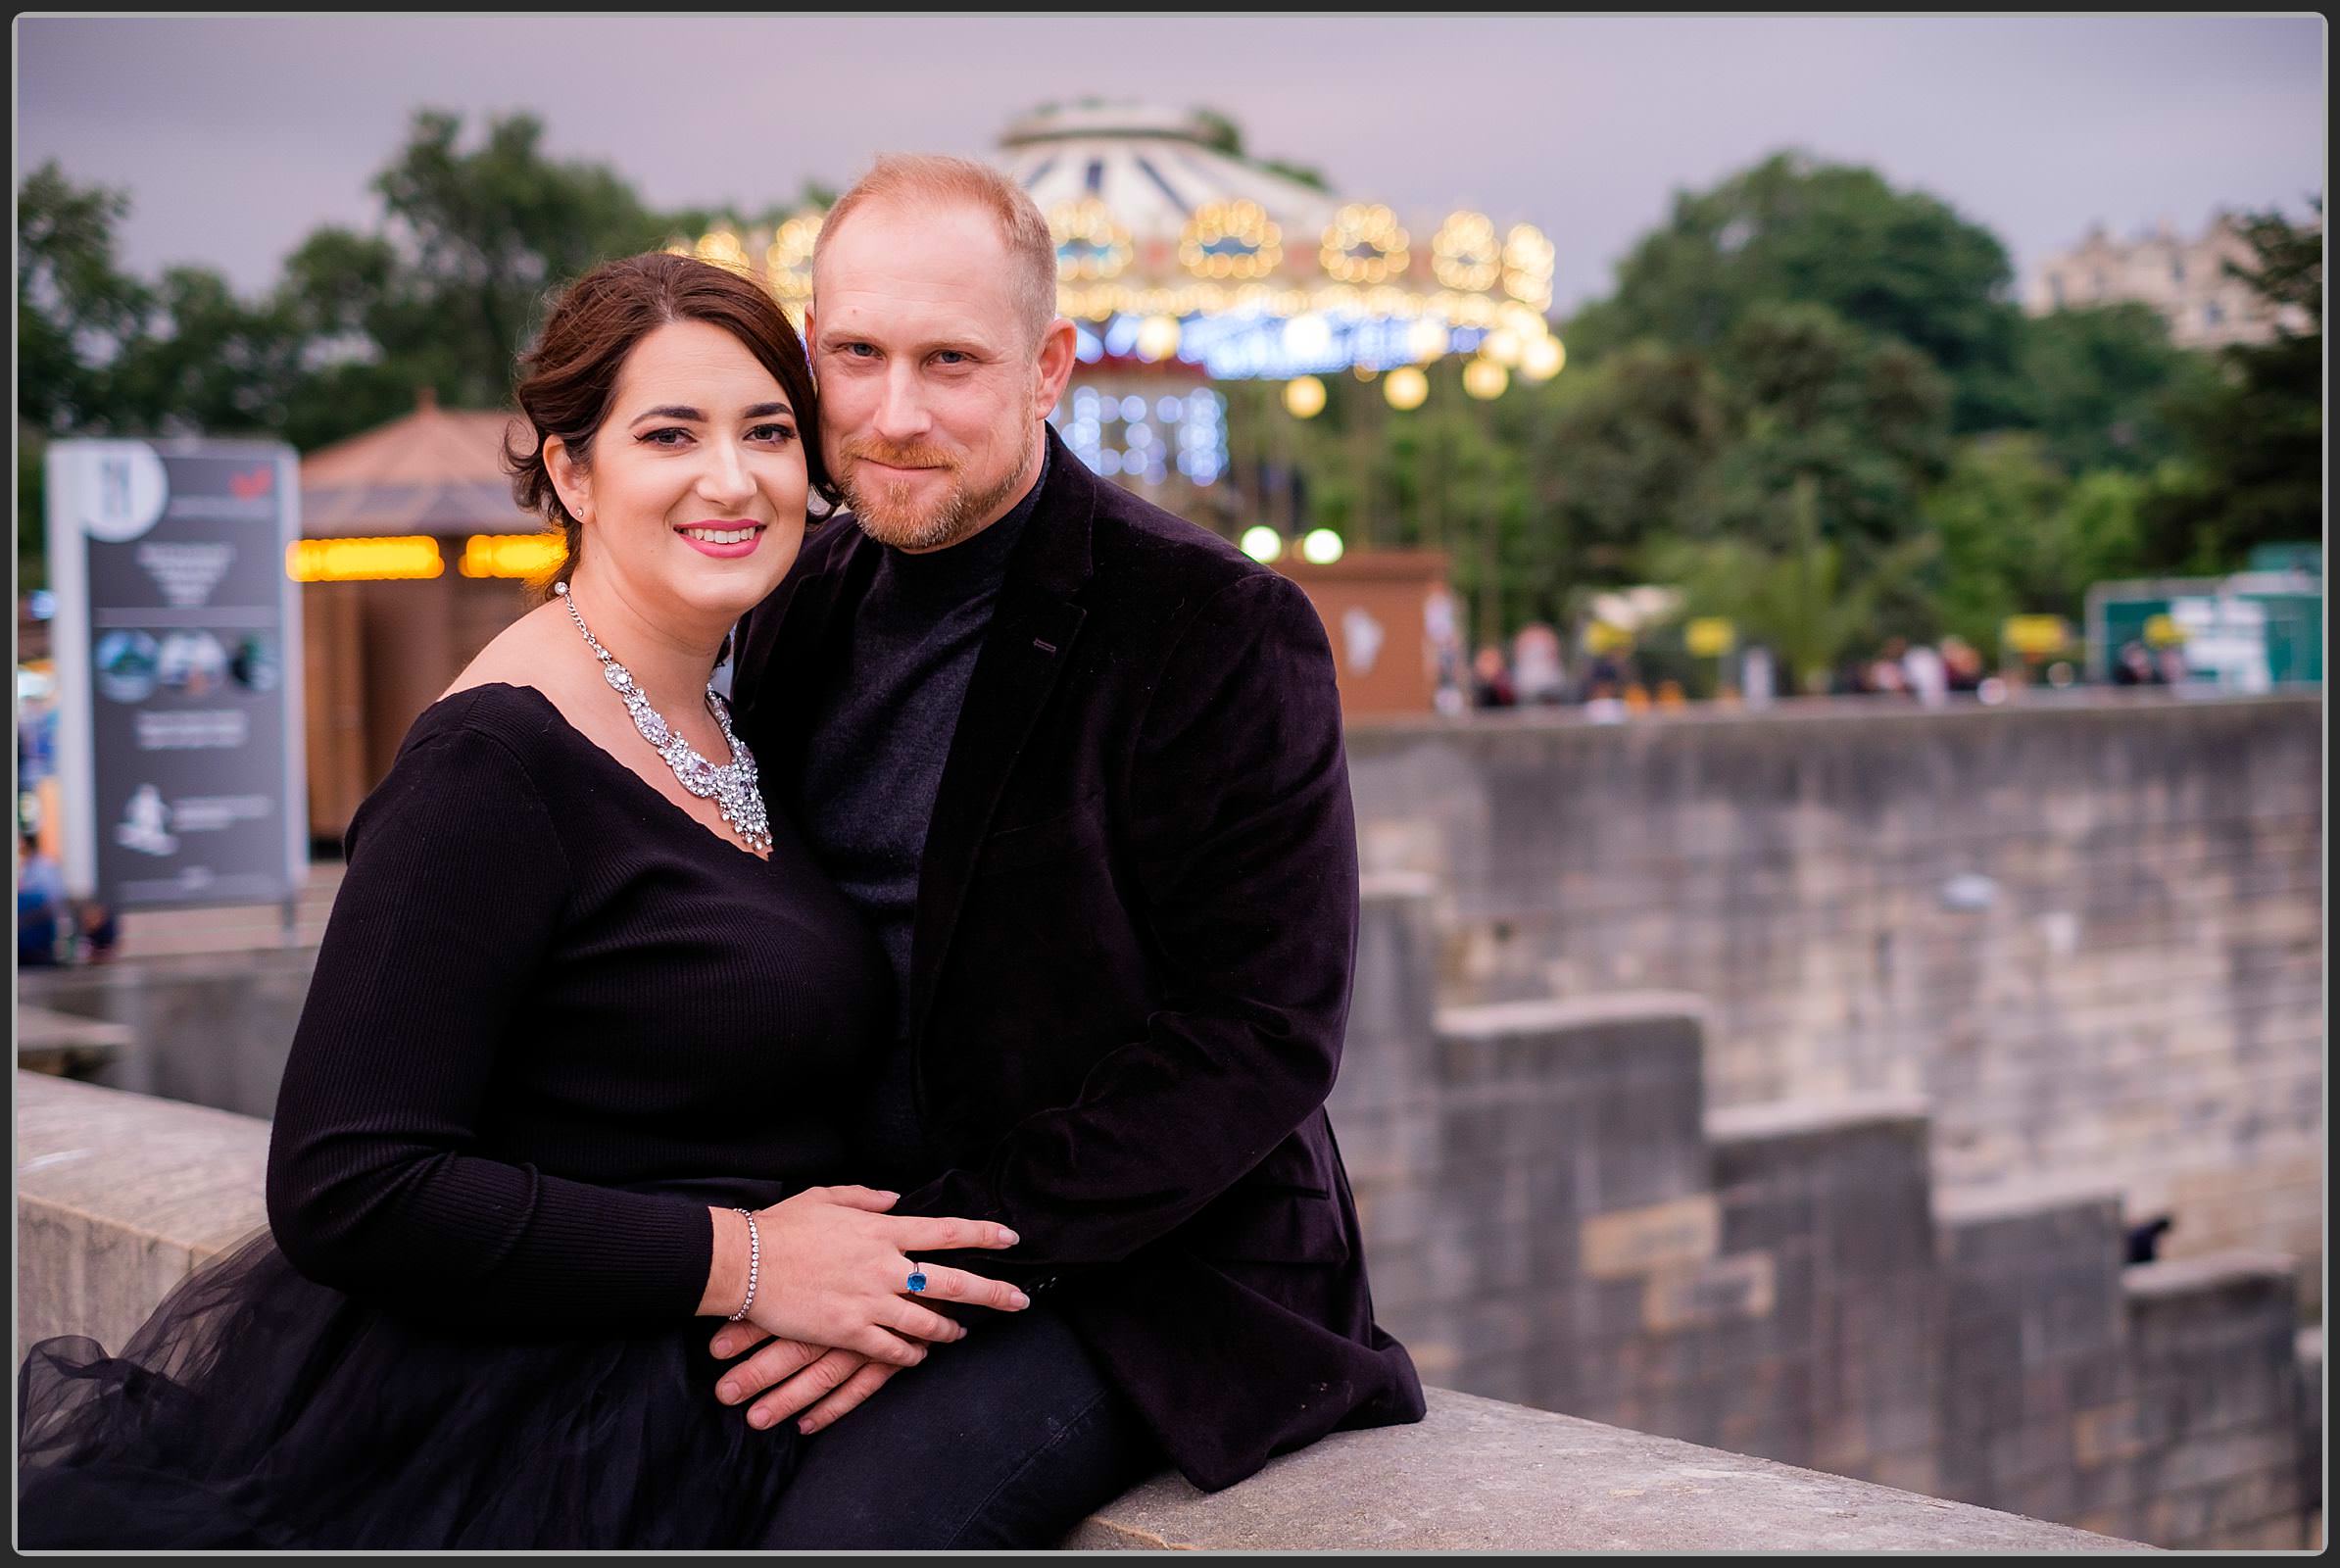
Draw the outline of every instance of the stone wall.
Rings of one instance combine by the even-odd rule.
[[[1403,875],[1368,882],[1358,1013],[1332,1111],[1362,1215],[1378,1318],[1409,1346],[1427,1381],[1588,1419],[2173,1546],[2302,1544],[2317,1489],[2305,1485],[2321,1366],[2303,1370],[2290,1260],[2232,1253],[2124,1269],[2122,1201],[2119,1191],[2033,1179],[1942,1199],[1933,1190],[1928,1106],[1894,1093],[1707,1109],[1699,1000],[1661,992],[1437,1009],[1429,971],[1438,946],[1437,890],[1423,878]]]
[[[1718,1106],[1877,1092],[1924,1096],[1933,1114],[1933,1175],[1950,1191],[2078,1170],[2113,1180],[2137,1215],[2173,1214],[2163,1255],[2175,1258],[2238,1248],[2292,1253],[2308,1299],[2319,1291],[2322,1177],[2321,714],[2316,695],[2189,701],[2107,696],[1996,708],[1782,710],[1763,715],[1649,715],[1613,727],[1530,711],[1352,725],[1347,739],[1366,867],[1436,877],[1441,994],[1460,1004],[1664,989],[1700,995],[1710,1010],[1707,1092]]]
[[[1063,1544],[1076,1549],[1358,1549],[1775,1551],[1925,1549],[2031,1554],[2136,1550],[2131,1543],[1433,1387],[1426,1420],[1411,1426],[1333,1435],[1235,1487],[1205,1495],[1173,1474],[1147,1481],[1082,1522]],[[52,1334],[86,1333],[113,1348],[199,1260],[264,1223],[259,1174],[268,1126],[253,1118],[21,1072],[18,1077],[20,1359],[27,1343]]]

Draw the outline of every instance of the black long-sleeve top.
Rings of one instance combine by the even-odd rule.
[[[866,927],[777,814],[768,862],[710,831],[572,725],[535,689],[489,683],[441,700],[415,720],[389,774],[356,812],[346,838],[348,860],[279,1092],[269,1152],[267,1206],[277,1246],[304,1275],[399,1311],[477,1327],[622,1328],[692,1314],[705,1293],[712,1252],[707,1204],[755,1206],[844,1176],[845,1126],[891,1013],[885,959]]]

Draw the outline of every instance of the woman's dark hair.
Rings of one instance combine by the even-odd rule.
[[[603,263],[576,279],[553,303],[535,342],[521,355],[515,398],[533,428],[533,444],[522,450],[507,442],[504,457],[519,506],[542,515],[563,535],[567,560],[536,586],[548,596],[553,577],[573,570],[582,553],[582,529],[557,494],[543,454],[547,439],[558,435],[576,464],[589,467],[595,436],[608,416],[622,364],[634,348],[658,325],[685,320],[705,321],[731,333],[779,382],[794,412],[812,493],[833,507],[839,499],[822,460],[813,388],[803,341],[775,300],[759,283],[742,273],[691,257],[652,252]]]

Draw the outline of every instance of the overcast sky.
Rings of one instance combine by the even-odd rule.
[[[1540,224],[1556,239],[1559,306],[1607,291],[1615,264],[1683,187],[1700,188],[1782,146],[1877,167],[1895,184],[1925,188],[1999,233],[2022,270],[2101,220],[2122,233],[2165,219],[2194,230],[2217,206],[2304,208],[2323,187],[2326,24],[2317,17],[1604,17],[1143,15],[971,18],[900,13],[879,17],[588,17],[24,18],[15,21],[17,178],[53,156],[74,179],[127,189],[124,261],[142,273],[180,260],[214,265],[248,292],[272,283],[281,258],[320,221],[369,226],[379,214],[366,184],[399,145],[415,107],[537,114],[554,156],[613,164],[654,207],[787,199],[808,177],[843,186],[880,150],[917,149],[988,155],[1006,121],[1041,102],[1092,95],[1220,109],[1242,123],[1251,152],[1322,167],[1342,195],[1423,212],[1469,206]]]

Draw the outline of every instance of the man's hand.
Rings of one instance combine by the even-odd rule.
[[[767,1336],[764,1331],[744,1323],[728,1326],[714,1336],[709,1348],[719,1359],[737,1355],[764,1341],[757,1353],[725,1371],[717,1389],[717,1398],[728,1405],[754,1398],[746,1417],[752,1426],[764,1430],[795,1414],[800,1434],[813,1434],[863,1402],[904,1366],[871,1359],[861,1353]]]

